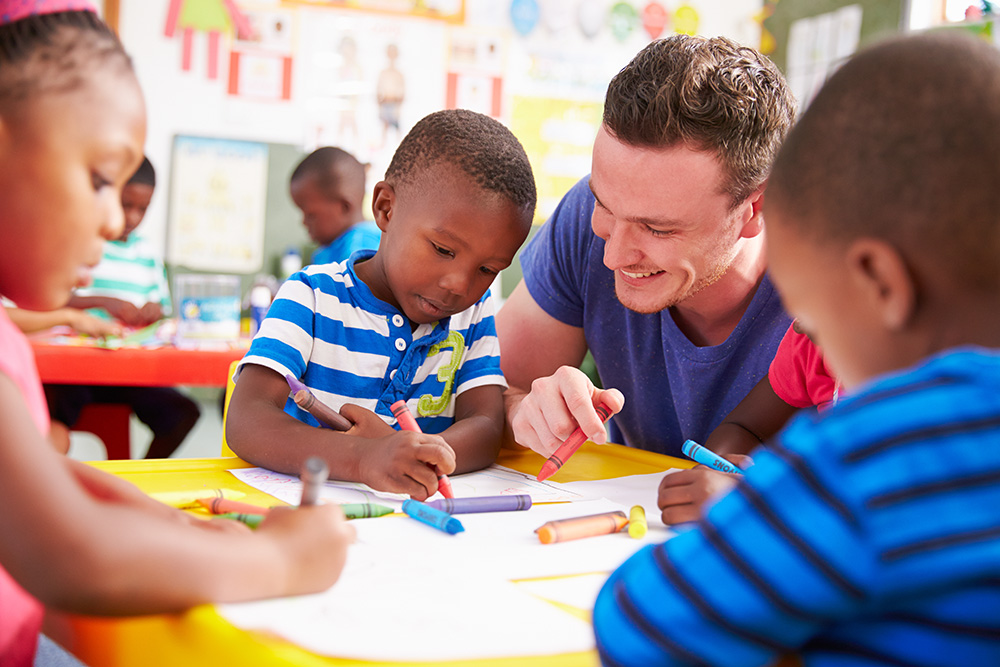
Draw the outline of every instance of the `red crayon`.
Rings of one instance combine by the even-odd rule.
[[[543,465],[537,476],[537,481],[544,481],[560,469],[564,464],[579,448],[588,439],[579,426],[549,458]],[[603,423],[610,417],[613,411],[603,402],[595,408]]]
[[[401,429],[416,432],[422,432],[412,414],[408,409],[404,400],[399,400],[391,405],[390,409],[400,425]],[[443,473],[438,475],[439,483],[438,491],[446,498],[454,498],[454,494],[448,477]]]
[[[214,497],[212,498],[201,498],[197,499],[198,504],[206,508],[213,514],[239,513],[248,514],[267,515],[270,508],[258,506],[250,504],[223,498]]]

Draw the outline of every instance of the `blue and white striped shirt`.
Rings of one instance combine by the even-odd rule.
[[[498,341],[495,330],[493,303],[489,291],[471,308],[434,323],[420,325],[412,332],[410,321],[401,311],[375,297],[354,271],[354,263],[372,256],[375,252],[363,249],[344,262],[309,266],[289,278],[281,287],[239,368],[250,362],[300,379],[321,401],[335,410],[350,402],[378,413],[387,423],[396,424],[388,406],[403,398],[425,433],[441,433],[454,422],[456,396],[472,388],[488,385],[507,386],[500,370]],[[317,421],[289,398],[284,410],[304,423],[318,425]]]
[[[806,665],[1000,665],[1000,353],[967,347],[944,353],[902,373],[885,376],[824,412],[799,415],[779,437],[778,444],[755,452],[755,463],[735,490],[717,501],[697,527],[663,544],[644,548],[622,565],[606,583],[595,606],[594,622],[600,656],[606,665],[764,665],[784,653],[798,653]]]

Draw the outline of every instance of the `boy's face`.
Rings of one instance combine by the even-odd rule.
[[[39,94],[0,115],[0,179],[5,197],[0,212],[0,226],[4,240],[0,247],[0,289],[20,306],[43,311],[65,305],[73,288],[90,283],[90,271],[101,259],[104,241],[118,238],[123,231],[122,188],[142,160],[146,127],[144,102],[138,85],[131,73],[100,70],[84,75],[80,84],[65,92]]]
[[[704,300],[711,299],[715,290],[707,289],[718,283],[738,257],[744,234],[753,215],[752,205],[747,201],[733,210],[729,195],[723,191],[723,167],[714,155],[681,145],[664,148],[637,147],[619,141],[602,126],[595,141],[590,186],[597,200],[591,222],[594,233],[605,241],[604,264],[614,272],[616,297],[625,307],[640,313],[655,313],[695,297]]]
[[[892,367],[892,342],[879,322],[865,305],[866,300],[851,275],[846,259],[847,251],[843,243],[833,240],[818,241],[802,236],[795,225],[785,224],[781,212],[768,209],[767,214],[768,235],[767,242],[768,271],[781,296],[785,308],[796,320],[797,330],[807,335],[821,350],[827,364],[846,388],[850,388]]]
[[[326,245],[337,239],[354,221],[349,219],[348,212],[349,207],[345,199],[338,197],[331,198],[318,187],[316,176],[312,174],[306,174],[290,183],[290,194],[293,201],[303,214],[303,223],[311,239],[319,245]]]
[[[129,183],[124,186],[122,193],[122,205],[125,221],[124,230],[119,240],[123,241],[127,240],[132,231],[136,229],[143,220],[153,195],[154,187],[148,184],[134,183]]]
[[[419,182],[407,184],[396,190],[384,182],[376,184],[373,199],[373,212],[383,235],[376,257],[357,266],[359,274],[376,296],[398,308],[415,324],[431,323],[467,309],[483,295],[501,270],[509,266],[530,229],[530,214],[521,211],[505,197],[482,189],[463,172],[446,164],[429,170]]]

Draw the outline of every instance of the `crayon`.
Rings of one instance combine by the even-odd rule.
[[[215,517],[217,519],[226,519],[235,520],[245,524],[251,528],[256,528],[266,517],[261,514],[256,514],[237,512],[230,512],[221,514]]]
[[[323,427],[329,428],[340,431],[346,431],[353,427],[353,423],[315,397],[305,384],[289,374],[285,374],[285,378],[292,392],[293,401],[301,408],[309,413],[318,420]]]
[[[416,520],[450,534],[454,534],[464,531],[464,527],[459,520],[444,512],[421,502],[410,499],[403,501],[402,509],[404,513]]]
[[[548,459],[543,465],[537,476],[537,481],[543,481],[550,477],[562,467],[565,463],[579,448],[588,439],[579,426]],[[612,411],[606,404],[602,403],[595,408],[603,423],[610,418]]]
[[[263,507],[224,498],[213,497],[215,498],[201,498],[197,499],[197,503],[208,510],[213,514],[240,513],[267,515],[271,509],[267,507]]]
[[[687,439],[682,446],[682,452],[687,456],[700,464],[713,468],[722,472],[742,475],[743,471],[734,464],[724,459],[708,449],[692,440]]]
[[[541,543],[545,544],[619,532],[629,522],[623,511],[614,511],[599,514],[547,522],[535,530]]]
[[[300,478],[303,484],[302,495],[299,506],[302,507],[316,505],[320,497],[321,491],[328,477],[329,471],[327,464],[323,459],[314,456],[308,458],[304,463]]]
[[[629,513],[628,532],[629,536],[635,539],[640,539],[646,535],[648,528],[644,509],[641,505],[636,505],[631,508]]]
[[[355,503],[353,504],[341,504],[340,507],[347,519],[352,519],[371,518],[383,516],[395,512],[392,508],[377,504],[369,503]]]
[[[418,424],[412,414],[407,407],[404,400],[398,400],[389,407],[396,418],[402,430],[406,430],[419,433],[422,432]],[[438,491],[447,499],[455,498],[450,481],[446,475],[442,473],[438,473],[439,486]]]
[[[237,490],[217,488],[215,489],[204,489],[179,491],[151,492],[150,496],[159,501],[180,509],[190,509],[199,507],[199,499],[222,498],[233,500],[244,497],[245,493]]]
[[[460,498],[456,499],[440,499],[425,503],[430,506],[450,514],[476,513],[528,510],[532,504],[530,495],[523,494],[505,495]]]

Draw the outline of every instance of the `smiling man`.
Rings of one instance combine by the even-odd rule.
[[[497,316],[502,368],[510,387],[506,396],[508,424],[516,442],[547,456],[578,426],[595,442],[607,437],[594,407],[603,401],[612,408],[611,441],[678,456],[684,439],[703,440],[765,373],[789,321],[766,274],[761,208],[769,166],[794,117],[794,102],[778,69],[758,52],[725,39],[676,35],[650,44],[609,83],[602,123],[593,148],[592,174],[573,187],[521,256],[524,277]],[[597,389],[578,368],[589,348],[605,389]]]

